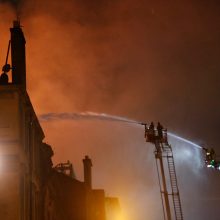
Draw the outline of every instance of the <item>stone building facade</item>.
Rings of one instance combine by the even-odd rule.
[[[6,63],[3,68],[3,72],[0,77],[0,219],[9,220],[106,220],[105,197],[104,190],[96,190],[92,189],[92,178],[91,171],[92,163],[88,155],[83,159],[84,169],[84,182],[76,180],[73,175],[68,175],[64,172],[60,172],[53,166],[51,158],[53,155],[52,147],[43,142],[44,134],[34,110],[26,90],[25,38],[20,25],[18,21],[15,21],[11,30],[11,37],[9,45],[11,49],[11,60],[12,66]],[[12,72],[12,78],[10,81],[7,73]]]

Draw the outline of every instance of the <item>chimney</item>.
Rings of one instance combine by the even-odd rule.
[[[11,52],[12,72],[12,83],[16,85],[22,85],[25,89],[26,87],[26,64],[25,47],[25,43],[26,43],[24,35],[21,28],[20,23],[19,21],[14,21],[13,24],[13,28],[10,28],[11,34]]]
[[[87,187],[91,189],[92,187],[92,170],[91,172],[92,163],[91,159],[87,156],[85,156],[84,160],[83,158],[84,170],[84,182]]]

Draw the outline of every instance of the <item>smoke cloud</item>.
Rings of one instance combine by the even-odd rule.
[[[9,3],[9,4],[17,6],[21,4],[22,0],[0,0],[0,3]]]
[[[219,40],[220,6],[218,1],[152,1],[114,0],[110,1],[68,0],[64,1],[52,0],[27,0],[20,5],[20,1],[1,1],[0,10],[0,63],[4,64],[9,36],[8,28],[15,17],[15,6],[11,7],[12,3],[20,8],[20,17],[27,43],[27,81],[29,94],[38,115],[49,114],[47,118],[54,118],[47,112],[104,112],[108,115],[118,115],[128,118],[134,118],[138,121],[161,121],[172,133],[181,134],[199,145],[204,144],[215,148],[219,153],[220,102],[219,104],[220,70],[219,56],[220,46]],[[121,204],[130,219],[142,220],[148,218],[154,220],[161,219],[161,206],[153,152],[155,148],[144,142],[144,131],[130,124],[99,120],[58,120],[47,122],[42,122],[47,142],[53,146],[55,152],[54,163],[67,160],[73,161],[76,171],[81,179],[81,158],[88,154],[93,160],[94,186],[106,189],[107,194],[120,197]],[[220,197],[219,186],[220,180],[215,171],[204,169],[202,155],[200,150],[180,141],[170,138],[173,144],[180,190],[185,218],[191,220],[197,219],[204,220],[210,219],[217,220],[219,213],[216,200]]]
[[[80,112],[84,111],[103,112],[115,115],[124,115],[129,118],[137,118],[141,121],[145,121],[150,118],[154,120],[163,121],[169,128],[195,140],[200,140],[216,146],[216,140],[218,136],[216,132],[207,132],[207,130],[216,130],[219,126],[219,106],[215,100],[220,83],[219,77],[218,52],[220,46],[218,41],[219,33],[215,31],[219,20],[217,10],[218,6],[211,2],[209,11],[203,3],[198,4],[187,2],[181,4],[169,2],[167,6],[157,2],[137,3],[134,8],[133,1],[95,1],[91,4],[87,1],[66,1],[65,5],[57,1],[37,1],[33,4],[27,3],[23,21],[28,41],[28,84],[30,93],[39,113],[51,112],[53,107],[62,112],[69,111]],[[31,12],[27,10],[35,5]],[[45,94],[52,94],[49,99]],[[205,13],[207,17],[199,16]]]
[[[24,0],[0,0],[1,9],[5,10],[5,8],[3,7],[8,6],[10,7],[10,11],[14,11],[13,12],[15,15],[14,19],[16,18],[20,18],[20,17],[22,13],[22,9],[24,5],[23,6]]]

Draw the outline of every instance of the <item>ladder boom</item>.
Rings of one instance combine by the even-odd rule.
[[[148,128],[145,124],[145,134],[146,142],[149,142],[155,144],[155,158],[158,165],[158,161],[160,166],[159,165],[160,170],[157,170],[158,173],[159,183],[161,179],[162,184],[161,189],[161,194],[163,207],[165,210],[164,217],[165,215],[166,220],[171,220],[174,215],[176,220],[183,220],[183,215],[180,198],[175,167],[174,159],[171,145],[168,143],[167,136],[167,130],[162,127],[160,123],[158,123],[157,129],[154,128],[154,124],[152,122]],[[170,200],[173,202],[173,212],[171,212]],[[168,193],[167,185],[171,186],[170,187],[170,193]],[[169,199],[169,196],[172,196],[173,199]],[[167,167],[164,167],[166,163]]]

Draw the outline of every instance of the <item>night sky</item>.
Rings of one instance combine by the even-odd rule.
[[[48,0],[10,1],[0,1],[0,63],[4,64],[9,36],[9,30],[17,7],[27,42],[27,88],[37,114],[87,111],[110,114],[147,122],[159,121],[171,131],[206,147],[213,147],[220,156],[219,134],[220,120],[220,16],[220,2],[216,0],[166,1],[154,0],[116,0],[68,0],[64,1]],[[119,196],[127,220],[161,219],[161,205],[152,146],[144,143],[144,128],[123,123],[96,121],[81,121],[58,121],[42,123],[47,142],[52,145],[55,152],[54,163],[68,159],[73,161],[78,178],[82,178],[82,167],[81,160],[86,153],[93,159],[94,169],[94,186],[106,189],[107,195]],[[220,199],[220,173],[203,167],[203,158],[200,150],[172,139],[185,219],[192,220],[218,220],[220,213],[218,206]]]

